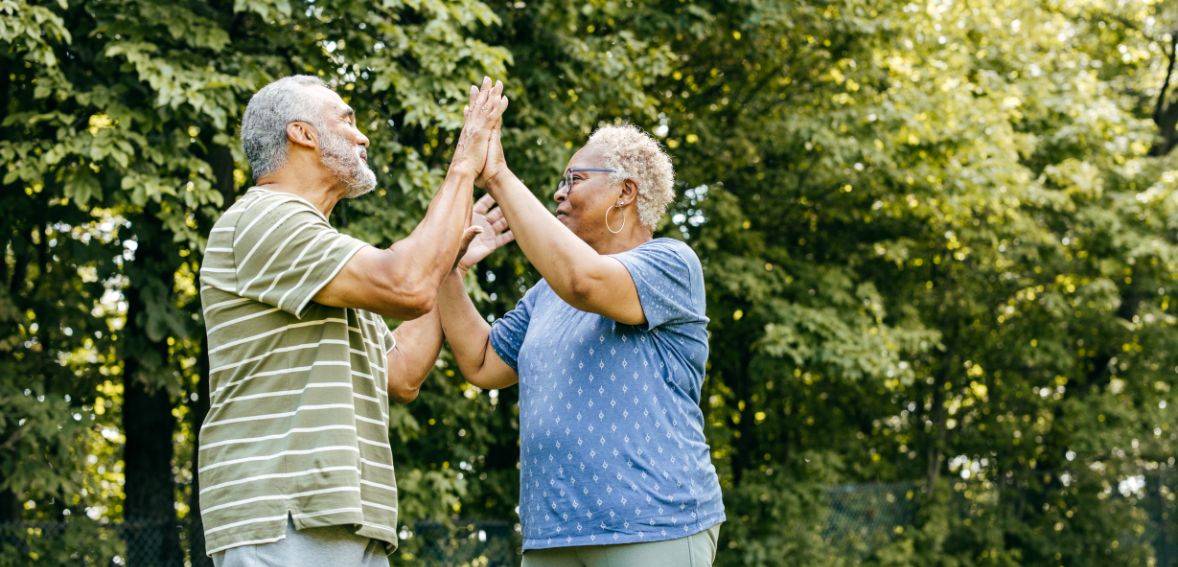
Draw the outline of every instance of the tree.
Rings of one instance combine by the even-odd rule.
[[[545,200],[568,157],[601,122],[630,121],[660,137],[674,158],[680,196],[659,234],[686,240],[704,259],[713,352],[703,397],[710,439],[728,504],[721,564],[1139,564],[1152,557],[1140,498],[1161,492],[1157,472],[1173,469],[1176,438],[1174,300],[1175,228],[1175,8],[1162,2],[879,3],[862,0],[717,1],[463,2],[118,2],[38,4],[0,1],[2,193],[0,284],[0,520],[70,518],[78,541],[96,541],[86,522],[198,520],[192,453],[207,405],[208,371],[196,292],[203,237],[219,213],[250,181],[234,130],[250,94],[273,77],[315,72],[337,85],[369,136],[381,190],[337,208],[335,225],[381,246],[407,233],[442,177],[459,122],[463,88],[483,75],[507,76],[506,151],[514,170]],[[464,384],[445,355],[416,404],[391,408],[392,430],[407,536],[416,520],[450,523],[456,518],[513,518],[518,497],[516,392],[484,392]],[[916,517],[844,538],[830,529],[829,485],[877,483]],[[491,257],[469,283],[485,314],[503,314],[537,277],[516,249]],[[133,564],[175,560],[182,544],[164,529],[151,545],[126,546]],[[418,561],[423,538],[408,537],[398,557]],[[98,547],[46,558],[123,553]],[[199,523],[187,547],[201,550]]]

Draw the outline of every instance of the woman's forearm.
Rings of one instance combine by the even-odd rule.
[[[545,279],[557,295],[568,301],[577,295],[578,278],[587,278],[604,258],[557,220],[510,170],[501,173],[488,183],[488,189],[506,218],[517,243],[530,262]]]
[[[437,308],[423,316],[403,323],[394,332],[397,346],[388,354],[387,375],[387,385],[390,398],[401,403],[409,403],[416,398],[424,381],[433,367],[441,348],[442,340],[442,332]]]
[[[441,317],[442,330],[458,365],[459,369],[468,380],[479,375],[484,365],[489,345],[490,325],[482,317],[467,294],[463,282],[463,272],[454,269],[443,282],[439,292],[438,310]]]

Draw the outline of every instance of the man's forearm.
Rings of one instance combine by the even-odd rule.
[[[431,202],[423,219],[408,237],[396,243],[393,248],[403,260],[404,270],[424,286],[436,290],[452,268],[461,243],[462,233],[469,224],[473,202],[473,173],[459,168],[452,168],[448,173],[438,193]]]

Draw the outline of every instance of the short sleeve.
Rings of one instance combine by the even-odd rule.
[[[491,346],[499,357],[514,370],[518,371],[518,356],[526,335],[530,322],[538,287],[543,283],[532,287],[517,304],[515,308],[505,314],[492,324],[489,338]]]
[[[662,238],[650,241],[637,248],[613,256],[627,268],[634,283],[647,322],[643,329],[652,330],[664,325],[706,320],[702,278],[702,268],[696,255],[687,245],[675,240]]]
[[[381,330],[380,334],[384,351],[386,355],[396,348],[397,344],[396,338],[392,331],[382,317],[378,316],[376,317],[378,325]]]
[[[336,231],[314,207],[302,200],[281,196],[272,196],[256,201],[238,218],[232,246],[238,295],[271,305],[301,318],[312,298],[336,276],[353,255],[368,244]]]

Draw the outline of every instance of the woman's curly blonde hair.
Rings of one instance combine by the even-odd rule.
[[[618,171],[610,174],[611,181],[631,179],[637,182],[639,219],[642,225],[654,230],[674,197],[674,174],[671,158],[651,135],[630,124],[602,126],[593,132],[586,144],[601,150],[606,166]]]

